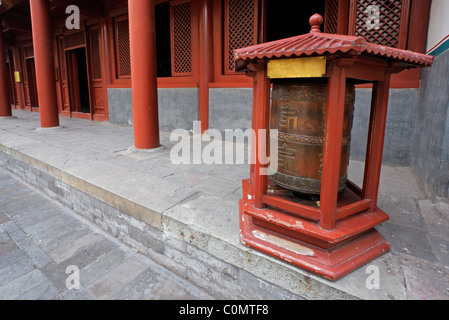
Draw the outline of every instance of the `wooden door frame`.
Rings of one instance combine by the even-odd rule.
[[[89,89],[91,93],[90,95],[92,115],[92,120],[97,121],[103,121],[108,119],[107,96],[106,81],[108,70],[106,70],[107,66],[107,59],[102,60],[104,53],[103,37],[104,18],[101,22],[100,18],[98,22],[99,23],[86,27],[86,44],[88,45],[86,53],[88,58],[87,62],[89,71],[88,73],[90,84]],[[97,32],[98,40],[98,58],[100,61],[100,68],[101,78],[95,78],[94,69],[93,44],[92,32]],[[102,101],[101,99],[102,105],[98,106],[98,97],[101,91]]]
[[[60,105],[58,108],[63,116],[71,117],[71,110],[70,101],[69,86],[67,76],[67,71],[66,56],[64,48],[64,38],[62,34],[56,36],[55,40],[56,42],[56,54],[58,61],[57,60],[58,70],[58,78],[57,80],[59,84],[60,95],[60,99],[59,101]],[[66,105],[66,100],[68,101],[67,106]]]
[[[80,108],[79,89],[79,85],[78,72],[73,71],[78,69],[77,60],[73,58],[74,56],[73,49],[63,51],[65,55],[66,70],[66,74],[68,86],[69,102],[69,113],[72,118],[72,112],[77,112]]]
[[[7,75],[10,93],[10,98],[11,106],[15,108],[15,102],[16,100],[14,86],[13,79],[13,75],[11,63],[9,60],[7,63]]]
[[[84,21],[80,29],[73,32],[64,32],[57,35],[55,39],[57,44],[59,65],[59,71],[60,79],[59,83],[61,96],[60,100],[61,106],[61,114],[65,116],[93,120],[94,118],[94,106],[92,85],[93,85],[91,72],[90,49],[88,33],[88,29]],[[78,49],[84,49],[84,51],[86,62],[86,74],[88,85],[87,84],[89,99],[89,108],[90,112],[86,113],[81,112],[80,97],[78,77],[79,76],[78,72],[73,72],[78,69],[76,60],[72,51]],[[66,42],[66,37],[77,32],[84,32],[84,43],[82,44],[67,47]],[[64,82],[66,82],[67,90],[68,110],[64,110],[65,102],[65,93]],[[64,55],[64,59],[62,59],[61,55]],[[66,79],[64,80],[64,73]]]
[[[89,58],[87,52],[88,48],[84,45],[85,46],[79,46],[75,48],[70,48],[65,50],[66,75],[68,83],[69,92],[70,108],[69,112],[71,117],[93,120],[93,108],[91,86],[92,84],[89,67],[90,67]],[[84,49],[84,52],[86,60],[86,72],[88,84],[89,104],[89,108],[90,112],[87,113],[81,112],[80,90],[79,85],[79,68],[76,57],[77,54],[74,51],[78,49]]]
[[[31,111],[37,111],[39,107],[38,103],[37,94],[36,78],[35,67],[34,57],[28,57],[24,58],[26,74],[27,84],[28,96],[30,104]]]

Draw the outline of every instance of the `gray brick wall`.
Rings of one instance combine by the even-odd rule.
[[[179,128],[191,130],[193,121],[199,120],[198,101],[198,88],[158,88],[158,106],[160,130],[169,131]],[[127,88],[108,88],[108,99],[109,121],[114,124],[132,126],[133,122],[132,105],[132,98],[131,89]]]
[[[436,57],[432,67],[422,71],[420,88],[416,112],[416,124],[414,134],[413,153],[411,165],[415,172],[421,185],[427,196],[433,199],[437,197],[449,197],[449,81],[449,50]]]

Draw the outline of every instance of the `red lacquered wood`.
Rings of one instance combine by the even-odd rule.
[[[314,220],[320,220],[320,210],[315,208],[314,208],[294,202],[279,198],[274,196],[264,195],[263,198],[263,202],[268,205],[284,210],[291,212],[292,214],[299,215],[306,218]]]
[[[388,251],[390,246],[373,228],[389,219],[388,215],[377,207],[377,201],[385,131],[390,80],[390,74],[399,72],[407,67],[423,67],[432,65],[433,57],[371,44],[358,37],[322,34],[317,27],[321,20],[316,16],[311,20],[314,31],[308,34],[236,50],[235,54],[239,70],[256,74],[253,95],[253,130],[266,129],[269,115],[268,102],[270,88],[265,65],[258,62],[282,58],[323,55],[327,57],[327,69],[328,85],[324,145],[321,178],[320,208],[297,203],[284,192],[278,191],[266,196],[267,177],[261,174],[260,154],[265,155],[267,150],[262,140],[268,136],[257,136],[253,145],[256,149],[256,161],[250,170],[250,178],[242,182],[243,197],[239,204],[240,210],[240,238],[244,244],[331,280],[335,280]],[[364,177],[362,189],[348,180],[346,190],[338,193],[346,82],[347,79],[374,81]]]
[[[131,62],[132,76],[131,74],[132,86],[133,116],[134,135],[135,147],[138,149],[152,149],[160,146],[157,92],[156,42],[155,27],[154,6],[153,1],[141,0],[128,1],[129,15],[130,45]]]
[[[335,230],[326,230],[322,228],[315,222],[288,214],[275,209],[267,208],[259,209],[254,206],[254,187],[250,182],[248,178],[242,181],[243,202],[243,209],[245,214],[283,228],[328,242],[334,245],[368,230],[389,219],[388,215],[378,208],[374,214],[363,212],[356,215],[352,215],[344,219],[337,221]]]
[[[372,227],[383,222],[389,217],[379,209],[375,214],[363,214],[355,215],[338,222],[336,230],[326,231],[319,227],[316,223],[268,209],[258,209],[254,207],[254,201],[251,181],[247,179],[242,181],[243,197],[239,203],[239,212],[240,238],[243,244],[272,256],[276,257],[303,269],[331,280],[336,280],[366,263],[388,251],[390,246]],[[281,245],[272,242],[269,237],[275,237],[286,242]],[[259,235],[266,235],[265,239]]]
[[[250,152],[251,150],[250,159],[250,180],[252,184],[255,184],[255,164],[257,160],[256,147],[256,143],[257,139],[256,134],[256,125],[255,121],[257,112],[256,103],[257,82],[256,81],[255,75],[253,75],[253,86],[252,107],[252,122],[251,126],[252,131],[251,136],[251,147]]]
[[[372,200],[368,199],[364,199],[364,200],[359,201],[342,207],[337,209],[336,214],[336,218],[337,220],[342,219],[348,216],[365,210],[371,207]]]
[[[12,115],[11,107],[10,92],[8,81],[7,72],[7,67],[6,63],[5,50],[3,40],[3,36],[4,35],[0,34],[0,93],[1,91],[0,98],[0,117],[6,117]]]
[[[362,196],[362,192],[361,188],[354,183],[348,179],[347,182],[347,188],[351,190],[353,192],[358,196],[361,198]]]
[[[346,79],[345,70],[341,68],[330,68],[329,73],[325,129],[325,137],[323,153],[322,175],[321,180],[320,208],[321,212],[320,226],[327,230],[331,230],[335,228],[338,183],[340,166],[342,136],[343,130],[344,109],[345,97]]]
[[[245,214],[269,223],[274,226],[290,230],[299,234],[303,234],[315,239],[317,239],[328,242],[334,245],[375,227],[381,223],[388,220],[388,216],[380,209],[376,210],[376,214],[374,215],[370,213],[360,213],[356,215],[352,215],[337,222],[338,227],[333,230],[324,230],[319,225],[314,222],[299,218],[292,215],[268,208],[258,209],[250,205],[245,205],[244,210]]]
[[[30,0],[30,9],[32,25],[33,45],[35,61],[36,80],[41,127],[54,127],[59,126],[59,119],[57,103],[57,98],[55,82],[55,74],[53,53],[52,30],[50,20],[50,14],[48,1],[44,0]]]
[[[212,0],[202,0],[199,4],[199,65],[199,118],[201,122],[201,133],[202,133],[209,128],[209,82],[211,82],[213,78],[213,45],[212,4]]]
[[[389,90],[390,76],[388,73],[383,81],[374,82],[373,88],[371,109],[369,127],[365,165],[362,193],[363,198],[372,200],[370,211],[373,212],[376,210],[379,184],[382,160],[387,113]]]
[[[256,113],[255,134],[256,156],[254,168],[255,172],[254,179],[255,184],[254,189],[254,194],[255,200],[254,204],[256,208],[263,208],[263,197],[266,193],[267,187],[267,174],[260,174],[267,166],[266,164],[262,164],[261,160],[267,153],[267,145],[266,141],[260,141],[261,136],[266,139],[266,135],[263,130],[268,131],[269,100],[270,86],[270,82],[267,76],[267,71],[264,65],[257,68],[262,68],[257,71],[255,78],[256,84]]]
[[[341,245],[327,249],[323,249],[295,239],[255,226],[250,217],[245,216],[241,222],[243,229],[240,236],[241,241],[248,246],[297,266],[305,270],[321,276],[330,280],[336,280],[390,250],[390,245],[374,229],[356,238]],[[275,236],[298,246],[308,254],[301,254],[294,251],[285,246],[280,246],[255,236],[257,232]]]

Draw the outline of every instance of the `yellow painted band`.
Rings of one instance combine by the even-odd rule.
[[[293,78],[324,77],[326,73],[326,57],[306,57],[304,58],[295,58],[274,60],[270,60],[267,67],[268,77],[273,79],[278,78]]]

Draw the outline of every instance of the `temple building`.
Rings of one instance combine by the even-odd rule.
[[[107,121],[119,125],[134,126],[136,147],[144,149],[158,147],[160,130],[169,131],[179,128],[191,130],[193,121],[201,121],[201,131],[211,128],[220,129],[251,128],[252,79],[235,71],[234,49],[308,33],[311,27],[307,22],[312,14],[319,13],[324,17],[322,32],[336,34],[363,36],[367,41],[385,46],[436,55],[434,66],[427,70],[407,70],[392,76],[383,163],[387,164],[412,167],[426,195],[432,198],[449,196],[449,97],[448,90],[449,64],[448,41],[449,23],[444,19],[449,7],[445,0],[331,0],[299,1],[242,0],[2,0],[0,7],[0,19],[2,34],[0,38],[0,116],[9,116],[12,109],[23,109],[40,113],[42,127],[59,126],[59,117],[83,118],[87,121]],[[366,146],[370,85],[357,85],[351,158],[362,160]]]

